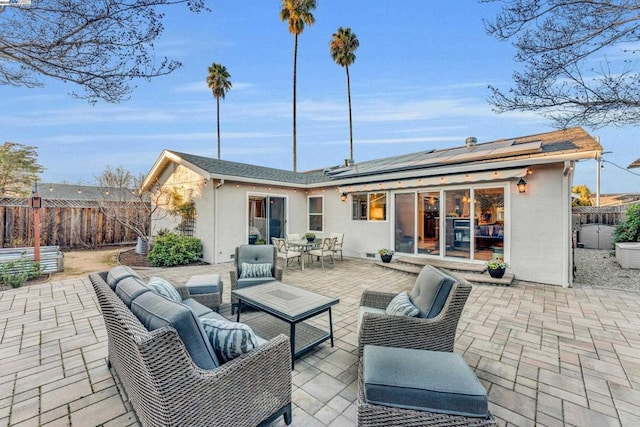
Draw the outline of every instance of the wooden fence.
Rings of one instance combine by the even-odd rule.
[[[109,217],[101,211],[98,202],[82,201],[43,200],[42,207],[40,211],[40,244],[44,246],[51,246],[56,245],[62,248],[91,248],[105,245],[134,243],[138,237],[135,233]],[[33,211],[29,204],[30,199],[14,198],[0,198],[0,247],[33,246]],[[133,218],[142,218],[148,210],[138,208],[134,206],[126,212]]]

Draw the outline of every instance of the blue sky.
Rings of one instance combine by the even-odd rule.
[[[292,79],[293,37],[279,18],[280,0],[238,3],[230,0],[209,2],[212,13],[191,14],[183,5],[166,8],[165,30],[155,45],[158,58],[169,56],[185,65],[171,75],[148,81],[139,81],[129,100],[116,104],[101,102],[94,106],[67,95],[77,87],[45,78],[43,89],[0,87],[0,139],[38,147],[39,161],[46,169],[42,181],[90,184],[108,166],[121,166],[135,173],[147,173],[163,148],[212,157],[217,156],[215,101],[206,85],[207,67],[213,62],[223,63],[230,71],[233,87],[221,105],[222,159],[286,169],[292,169]],[[345,70],[333,62],[328,47],[331,36],[340,26],[350,27],[360,41],[355,64],[350,68],[354,130],[354,157],[356,162],[388,156],[463,145],[466,137],[475,136],[481,142],[554,130],[548,121],[531,113],[494,113],[487,101],[489,84],[507,89],[516,66],[513,46],[485,35],[482,19],[491,19],[498,10],[496,5],[479,4],[476,0],[438,1],[371,2],[320,0],[314,15],[317,22],[300,36],[298,58],[298,171],[340,164],[350,154]],[[640,156],[638,127],[608,127],[587,131],[601,138],[607,160],[622,167],[606,164],[601,179],[601,193],[640,192],[640,177],[621,169]],[[575,183],[588,185],[594,193],[596,188],[596,161],[585,161],[577,165]]]

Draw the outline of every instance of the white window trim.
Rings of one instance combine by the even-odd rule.
[[[307,195],[307,227],[308,231],[312,232],[316,232],[323,233],[325,228],[325,204],[324,195]],[[321,213],[311,213],[309,209],[310,204],[309,202],[311,198],[320,198],[322,201],[322,209]],[[311,230],[310,221],[311,215],[321,215],[322,217],[321,226],[321,230]]]

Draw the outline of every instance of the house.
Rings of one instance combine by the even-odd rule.
[[[270,238],[311,231],[321,234],[344,232],[344,255],[359,258],[374,257],[378,248],[388,247],[407,256],[440,258],[481,264],[494,257],[503,257],[519,279],[565,286],[571,286],[572,276],[571,192],[574,163],[579,160],[595,158],[603,150],[598,141],[581,128],[570,129],[481,143],[469,137],[463,147],[425,151],[357,163],[347,162],[343,165],[302,173],[203,157],[167,150],[163,151],[146,177],[144,186],[178,191],[196,206],[195,235],[203,241],[205,262],[216,263],[231,261],[237,245],[254,240],[270,241]],[[154,229],[175,227],[167,219],[154,221]]]

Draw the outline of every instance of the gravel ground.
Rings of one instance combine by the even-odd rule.
[[[582,285],[640,291],[640,270],[630,269],[622,269],[608,250],[601,250],[577,248],[575,251],[575,263],[577,268],[576,275],[574,282],[575,286]]]

